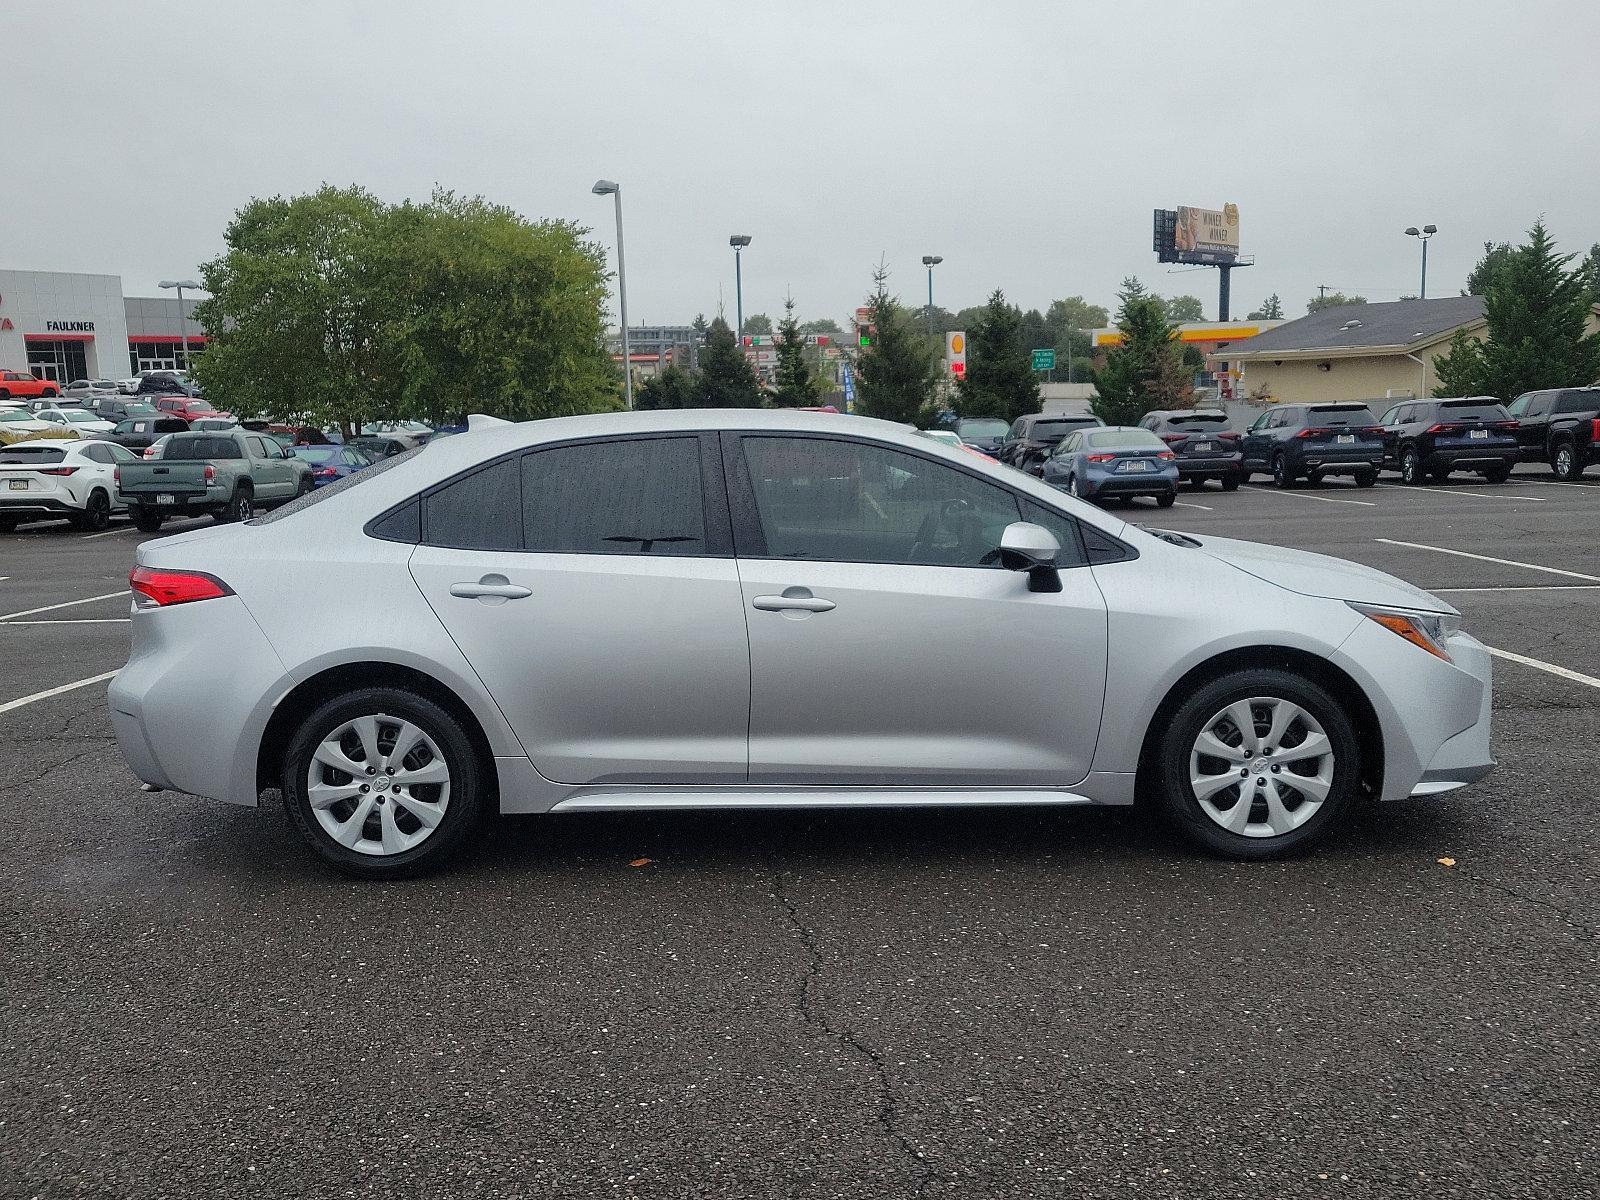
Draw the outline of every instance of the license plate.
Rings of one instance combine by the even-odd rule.
[[[1208,442],[1202,442],[1192,445],[1191,450],[1196,453],[1208,453],[1212,451],[1213,447],[1212,443]]]
[[[1120,469],[1125,472],[1144,472],[1150,470],[1150,464],[1144,460],[1132,460],[1125,462]]]
[[[176,500],[175,496],[171,494],[158,494],[156,497],[156,503],[159,505],[171,505],[175,504]]]
[[[1487,439],[1489,435],[1488,431],[1483,429],[1474,429],[1469,432],[1469,438],[1474,439]]]
[[[1355,435],[1351,434],[1341,434],[1336,437],[1336,444],[1354,444],[1355,440]]]
[[[9,489],[13,491],[24,491],[28,489],[28,481],[25,479],[14,479],[8,480]]]

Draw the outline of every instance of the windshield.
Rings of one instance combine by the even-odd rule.
[[[161,457],[170,460],[207,460],[240,459],[244,457],[240,447],[232,438],[205,436],[191,436],[173,435]]]
[[[1029,440],[1041,442],[1053,442],[1058,441],[1069,433],[1075,430],[1099,425],[1098,419],[1091,417],[1075,417],[1036,421],[1027,435]]]
[[[1443,401],[1440,406],[1440,417],[1451,420],[1474,420],[1482,422],[1490,422],[1508,420],[1510,415],[1505,408],[1497,403],[1486,403],[1479,400],[1465,399]]]
[[[331,445],[297,446],[293,448],[292,452],[296,458],[313,463],[323,463],[337,460],[340,447]]]
[[[70,421],[77,424],[90,423],[94,423],[98,420],[91,414],[81,410],[63,410],[63,415]]]
[[[21,409],[0,409],[0,422],[15,423],[25,423],[34,421],[33,415]]]
[[[964,439],[979,438],[992,438],[1005,436],[1009,429],[1008,422],[996,419],[962,419],[957,422],[956,429],[959,436]]]
[[[1329,426],[1345,426],[1378,425],[1377,417],[1367,407],[1358,405],[1312,405],[1308,411],[1312,418],[1307,423]]]

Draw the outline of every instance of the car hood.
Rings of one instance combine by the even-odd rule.
[[[1363,565],[1320,554],[1241,540],[1202,536],[1201,551],[1252,576],[1301,595],[1377,605],[1455,614],[1455,608],[1428,592],[1394,576]]]

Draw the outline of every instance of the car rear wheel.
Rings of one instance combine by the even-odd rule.
[[[479,819],[485,788],[482,765],[470,737],[457,719],[429,699],[398,688],[368,688],[329,699],[307,716],[291,739],[282,763],[285,806],[302,835],[323,859],[345,874],[382,880],[413,874],[438,864],[460,845]]]
[[[1272,472],[1275,485],[1281,489],[1293,488],[1296,482],[1295,474],[1289,469],[1284,455],[1280,452],[1274,456],[1272,464]]]
[[[1551,469],[1558,480],[1569,482],[1578,480],[1582,472],[1573,443],[1569,441],[1563,441],[1555,447],[1551,457]]]
[[[14,516],[6,515],[8,516],[0,516],[0,533],[10,533],[15,531],[19,520]]]
[[[1322,837],[1349,810],[1360,774],[1359,745],[1351,720],[1338,700],[1318,683],[1292,672],[1278,669],[1249,669],[1224,676],[1194,691],[1167,723],[1156,750],[1160,798],[1167,816],[1188,837],[1214,853],[1242,859],[1270,858],[1300,849]]]
[[[165,520],[163,515],[143,506],[133,506],[130,510],[134,524],[139,531],[149,533],[158,532]]]
[[[1358,472],[1355,477],[1356,486],[1363,488],[1370,488],[1376,485],[1378,478],[1378,471],[1374,468],[1369,468]]]
[[[1407,446],[1401,453],[1399,465],[1402,481],[1409,485],[1419,485],[1425,482],[1425,478],[1419,456],[1415,448]]]
[[[1176,503],[1176,492],[1169,492],[1156,497],[1158,506],[1162,508],[1170,508]]]
[[[103,490],[96,488],[89,496],[83,511],[72,518],[71,522],[74,527],[80,530],[103,530],[109,525],[111,510],[110,499]]]
[[[1221,480],[1221,484],[1222,490],[1229,492],[1236,491],[1240,486],[1244,479],[1243,473],[1235,473],[1224,476]]]
[[[1491,484],[1504,484],[1509,478],[1512,470],[1510,464],[1501,464],[1484,471],[1484,479]]]

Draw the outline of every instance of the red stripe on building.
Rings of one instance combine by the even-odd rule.
[[[93,342],[96,336],[91,333],[24,333],[24,341],[35,342],[58,342],[62,341],[85,342]]]

